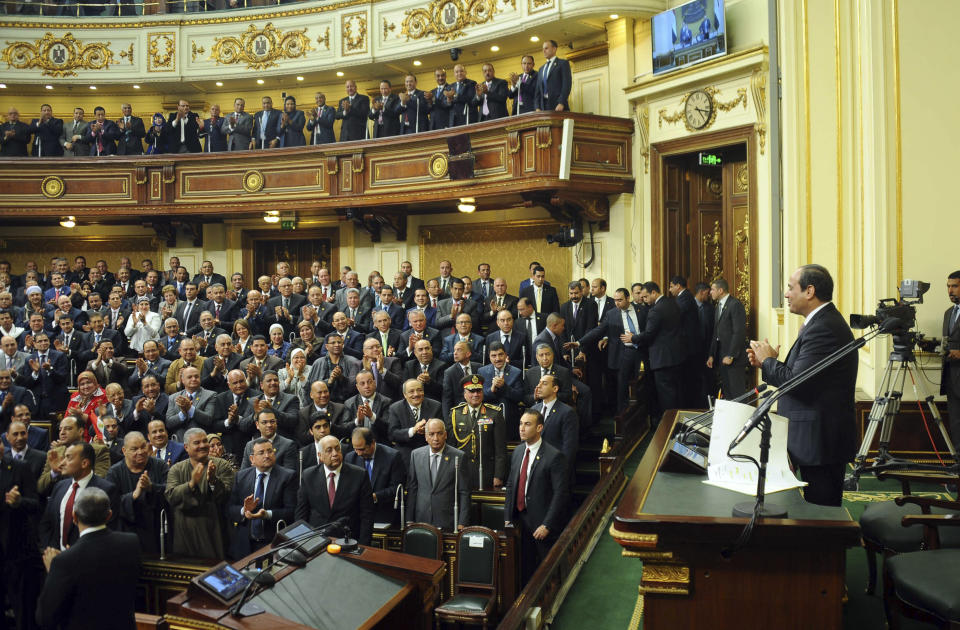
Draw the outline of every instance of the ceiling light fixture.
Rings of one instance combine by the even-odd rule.
[[[279,211],[267,211],[264,215],[263,220],[268,223],[278,223],[280,220]]]
[[[497,45],[492,45],[489,49],[493,52],[498,52],[500,49],[501,48]]]
[[[67,228],[72,228],[76,226],[76,221],[74,216],[65,216],[61,217],[59,222],[62,227]]]
[[[344,76],[344,72],[340,71],[337,71],[336,74],[337,77],[342,77]]]
[[[264,80],[262,79],[257,79],[256,81],[258,85],[260,85],[264,84]]]
[[[215,84],[217,87],[221,87],[223,86],[223,82],[221,81],[216,81]]]
[[[98,89],[97,88],[95,85],[91,85],[90,87],[89,85],[89,89],[94,90]]]
[[[422,62],[419,60],[414,60],[413,63],[414,66],[418,66],[418,67],[422,65]]]
[[[0,83],[0,89],[5,89],[7,87],[6,84],[2,83]]]
[[[533,42],[539,42],[539,37],[535,35],[534,35],[530,37],[530,41]]]
[[[304,77],[302,76],[297,76],[296,79],[298,81],[304,81]]]
[[[474,198],[461,198],[459,203],[457,207],[460,212],[465,213],[471,213],[476,210],[476,206]]]
[[[619,15],[617,14],[610,14],[609,17],[611,20],[615,20],[619,18]]]
[[[131,86],[134,88],[132,89],[140,89],[140,85],[133,84],[135,85]]]
[[[53,86],[51,85],[46,85],[45,88],[49,90],[53,90]]]

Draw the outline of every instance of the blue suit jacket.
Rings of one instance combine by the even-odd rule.
[[[276,524],[281,520],[289,524],[293,522],[297,499],[298,477],[296,472],[276,464],[270,472],[263,502],[260,507],[271,512],[272,519],[264,519],[264,536],[267,541],[272,540],[276,532]],[[254,494],[258,469],[251,467],[238,471],[226,509],[227,522],[232,524],[230,547],[230,556],[238,558],[243,557],[254,551],[251,544],[250,521],[244,518],[241,512],[245,498]]]
[[[502,412],[508,428],[519,422],[520,414],[519,404],[524,400],[524,384],[521,373],[521,368],[517,365],[505,364],[504,369],[504,375],[505,386],[494,392],[491,387],[495,372],[494,364],[487,364],[480,368],[478,374],[484,378],[484,401],[502,406]]]
[[[444,336],[440,359],[446,362],[450,363],[454,362],[453,356],[454,346],[459,339],[459,333],[451,335]],[[476,333],[470,333],[473,360],[477,360],[478,363],[482,363],[483,352],[484,348],[484,338]]]
[[[172,466],[174,464],[187,458],[185,448],[182,443],[171,440],[167,442],[165,457],[163,460],[168,466]]]

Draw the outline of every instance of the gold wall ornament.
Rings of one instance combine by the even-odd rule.
[[[672,113],[668,113],[668,108],[661,108],[658,113],[658,124],[661,129],[664,122],[672,124],[682,120],[688,132],[701,132],[710,128],[715,121],[719,111],[728,112],[742,104],[743,108],[747,110],[747,88],[738,88],[737,95],[734,99],[725,102],[718,99],[720,92],[716,87],[709,86],[701,89],[693,90],[683,95],[679,104],[679,108]],[[700,128],[691,127],[685,115],[685,108],[687,100],[692,94],[704,92],[710,97],[714,106],[708,119]]]
[[[342,51],[342,55],[355,54],[367,53],[367,16],[366,11],[346,14],[341,15]]]
[[[641,577],[641,588],[648,593],[654,593],[680,595],[688,595],[691,583],[689,567],[676,565],[643,563]]]
[[[41,193],[46,197],[50,199],[57,199],[63,196],[65,192],[65,183],[59,176],[48,176],[41,181]]]
[[[641,104],[637,103],[634,109],[640,141],[639,146],[641,155],[644,159],[644,173],[649,173],[649,106],[645,103]]]
[[[242,186],[245,191],[249,193],[255,193],[260,191],[263,189],[265,181],[261,172],[257,170],[249,170],[244,173],[242,179]]]
[[[316,41],[318,45],[323,45],[326,50],[330,51],[330,28],[326,26],[325,32],[323,36],[319,36]]]
[[[759,140],[759,149],[762,156],[765,152],[766,118],[766,98],[767,68],[763,67],[756,70],[751,76],[751,92],[753,97],[754,107],[756,111],[757,119],[755,126]]]
[[[389,23],[387,19],[384,16],[383,21],[383,39],[386,40],[389,32],[395,31],[396,27],[395,23]]]
[[[191,41],[191,60],[195,62],[198,56],[202,56],[205,52],[204,47],[200,46],[198,47],[195,41]]]
[[[703,271],[704,278],[710,282],[722,276],[721,256],[722,248],[722,237],[720,224],[720,220],[715,220],[713,234],[703,234],[702,239]],[[710,263],[710,257],[709,253],[712,248],[712,266]]]
[[[432,177],[439,179],[445,177],[448,171],[448,161],[447,156],[441,153],[434,153],[429,159],[429,171]]]
[[[749,212],[745,212],[742,227],[734,234],[734,246],[738,262],[735,269],[735,286],[736,296],[744,305],[745,313],[749,318],[751,301],[750,272],[750,249],[749,226]],[[746,172],[746,164],[742,168]],[[740,178],[739,171],[736,179]]]
[[[464,36],[463,29],[469,26],[487,23],[498,13],[497,0],[432,0],[427,7],[414,9],[406,12],[402,25],[401,34],[416,40],[435,34],[435,41],[445,42]]]
[[[148,34],[148,45],[147,68],[148,72],[173,72],[176,68],[176,32],[163,32],[161,33],[152,33]]]
[[[48,31],[42,38],[33,43],[21,41],[9,42],[2,54],[2,60],[6,63],[8,68],[25,69],[40,68],[42,76],[60,77],[77,76],[77,70],[99,70],[108,68],[113,61],[113,54],[108,43],[99,42],[83,43],[79,41],[69,32],[61,36],[55,36]]]
[[[134,64],[134,45],[135,44],[131,43],[126,51],[120,51],[119,54],[121,58],[127,58],[131,66]]]
[[[736,193],[747,193],[749,190],[749,171],[746,163],[737,164],[734,180],[734,189]]]
[[[554,6],[554,0],[528,0],[528,13],[532,13],[540,11],[545,10]]]
[[[239,37],[231,36],[215,38],[209,59],[214,60],[219,64],[228,65],[245,63],[248,69],[259,70],[278,66],[277,60],[298,58],[305,56],[307,52],[313,50],[306,34],[307,28],[289,31],[284,33],[269,23],[262,30],[251,24]]]

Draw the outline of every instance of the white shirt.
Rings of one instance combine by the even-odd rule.
[[[329,487],[329,477],[332,472],[334,475],[334,485],[335,489],[338,489],[339,479],[342,468],[342,465],[335,470],[329,469],[325,464],[323,465],[324,471],[324,481],[325,487]]]
[[[537,456],[539,449],[542,444],[542,439],[539,439],[535,444],[531,445],[527,444],[527,449],[529,453],[524,490],[524,496],[525,498],[530,481],[530,470]]]
[[[631,305],[625,310],[621,310],[623,330],[627,333],[631,332],[628,323],[628,319],[633,325],[634,329],[638,334],[640,331],[636,317],[636,313]],[[632,343],[626,343],[625,346],[634,348],[637,346]]]
[[[812,311],[805,317],[803,325],[805,326],[809,324],[811,320],[814,316],[816,314],[825,307],[829,304],[829,302],[825,302],[819,306]]]
[[[267,494],[267,490],[271,472],[270,470],[262,472],[257,469],[254,478],[254,494],[255,496],[257,480],[262,473],[263,475],[263,495],[265,499]],[[272,519],[272,510],[265,510],[266,519]],[[245,519],[245,514],[243,506],[241,504],[240,513],[241,519]],[[263,507],[263,503],[260,503],[256,511]]]
[[[64,517],[67,503],[73,491],[72,487],[73,481],[79,484],[77,491],[78,494],[88,486],[94,474],[92,470],[88,475],[83,478],[78,480],[70,478],[71,483],[63,497],[59,509],[59,513],[60,519],[58,523],[59,529],[57,533],[57,537],[61,542],[61,550],[65,550],[67,548],[62,545],[62,526],[64,522]]]

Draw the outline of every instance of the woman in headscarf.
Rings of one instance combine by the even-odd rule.
[[[269,331],[268,356],[275,356],[285,361],[291,344],[284,339],[284,329],[282,325],[275,323],[270,326]]]
[[[278,371],[278,377],[280,381],[281,391],[297,396],[298,400],[302,399],[302,390],[309,389],[310,384],[306,377],[309,370],[307,363],[306,354],[302,348],[292,348],[290,354],[289,363]]]
[[[152,118],[152,126],[147,130],[145,138],[147,146],[147,154],[161,154],[167,152],[167,124],[165,116],[162,112],[156,112]]]
[[[85,441],[89,442],[96,438],[102,439],[103,437],[96,412],[96,408],[109,403],[106,394],[100,386],[94,373],[90,371],[84,371],[77,376],[77,392],[72,395],[68,403],[65,414],[75,410],[74,414],[83,422]]]
[[[278,135],[281,147],[305,146],[306,142],[303,130],[305,123],[304,113],[296,109],[296,99],[292,96],[286,96],[284,103],[284,109],[281,115],[279,131]]]

